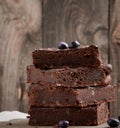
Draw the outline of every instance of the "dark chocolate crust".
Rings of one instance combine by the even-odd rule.
[[[36,50],[32,52],[33,62],[33,63],[35,66],[35,67],[43,69],[49,69],[58,68],[67,67],[71,67],[73,68],[82,66],[89,67],[99,67],[101,64],[102,63],[98,48],[98,47],[94,45],[90,45],[90,46],[82,48],[70,49],[66,49],[62,50],[49,48],[50,49],[42,49]]]
[[[53,108],[35,107],[30,107],[29,114],[30,114],[29,125],[38,126],[48,126],[58,124],[59,121],[62,120],[68,120],[70,123],[70,125],[75,125],[73,126],[82,125],[98,125],[107,121],[109,112],[108,111],[108,105],[107,103],[103,103],[101,104],[87,107],[79,108],[81,107],[73,108],[75,107],[67,108],[61,108],[57,107]]]
[[[29,105],[31,106],[54,107],[79,107],[77,106],[83,107],[92,105],[101,103],[107,101],[105,102],[110,102],[115,101],[115,91],[116,87],[111,85],[100,87],[92,87],[76,89],[77,88],[67,88],[60,86],[56,87],[48,86],[42,86],[44,87],[37,85],[33,85],[30,87],[29,94]]]
[[[32,65],[28,66],[27,67],[27,82],[30,83],[35,84],[39,84],[44,83],[44,85],[51,84],[55,86],[58,86],[56,85],[61,84],[67,87],[79,87],[96,86],[100,86],[105,85],[103,86],[110,84],[111,80],[111,76],[110,75],[111,71],[112,71],[108,65],[101,65],[100,67],[96,68],[83,67],[75,68],[68,68],[56,69],[46,70],[42,70],[38,68],[36,68]]]

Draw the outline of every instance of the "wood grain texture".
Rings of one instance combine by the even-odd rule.
[[[119,9],[120,4],[120,0],[110,0],[110,36],[109,34],[110,42],[110,63],[112,64],[113,68],[112,79],[113,77],[113,83],[116,83],[118,87],[117,88],[116,97],[117,95],[117,101],[111,106],[112,116],[118,117],[119,114],[120,116],[120,100],[119,102],[120,96],[120,7]]]
[[[34,49],[41,46],[41,40],[40,36],[41,32],[40,25],[41,27],[41,10],[40,5],[41,7],[41,1],[39,0],[4,0],[0,0],[0,81],[1,79],[0,86],[0,96],[1,94],[0,101],[0,110],[17,110],[22,108],[22,111],[24,111],[24,107],[21,106],[24,104],[24,98],[25,100],[26,96],[24,96],[25,92],[26,78],[26,73],[25,68],[26,70],[26,65],[30,64],[32,59],[30,58],[32,50]]]
[[[76,40],[80,41],[82,45],[90,44],[94,44],[98,45],[101,51],[102,55],[102,58],[106,64],[108,59],[108,54],[105,52],[108,52],[108,0],[60,0],[61,1],[55,0],[51,0],[53,1],[47,0],[43,0],[43,42],[44,42],[43,46],[46,47],[57,47],[58,43],[61,41],[72,42],[70,41]]]
[[[32,64],[32,60],[31,53],[34,49],[41,47],[57,47],[59,41],[63,41],[70,42],[74,40],[77,40],[81,42],[81,45],[91,44],[95,44],[99,46],[104,63],[111,63],[113,66],[113,70],[112,77],[114,83],[118,83],[118,90],[116,95],[120,100],[120,74],[119,76],[120,70],[120,11],[119,7],[120,3],[120,0],[58,0],[0,0],[0,111],[5,110],[18,110],[26,112],[27,108],[26,75],[26,65]],[[117,116],[120,112],[120,104],[119,100],[111,105],[112,116]]]
[[[28,125],[28,119],[15,119],[10,121],[4,122],[0,122],[0,128],[4,128],[2,127],[7,128],[11,128],[9,127],[16,128],[58,128],[57,124],[56,124],[53,126],[32,126]],[[106,123],[96,126],[69,126],[72,128],[109,128],[107,124]]]

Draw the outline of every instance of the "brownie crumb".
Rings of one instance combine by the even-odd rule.
[[[6,125],[12,125],[12,123],[10,122]]]

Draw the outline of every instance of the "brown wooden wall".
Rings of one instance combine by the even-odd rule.
[[[64,41],[69,42],[75,40],[81,41],[81,44],[95,44],[99,46],[104,63],[111,63],[113,66],[113,70],[112,77],[114,83],[117,83],[118,87],[116,94],[118,100],[111,104],[111,115],[114,116],[120,115],[120,67],[120,7],[120,0],[0,0],[0,111],[7,110],[18,110],[22,111],[27,112],[27,105],[28,107],[26,88],[28,87],[26,81],[26,65],[32,64],[32,60],[31,53],[34,49],[42,47],[56,47],[59,41]]]

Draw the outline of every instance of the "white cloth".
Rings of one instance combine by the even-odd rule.
[[[2,121],[8,121],[14,119],[27,119],[28,114],[17,111],[2,111],[4,112],[0,112],[0,121],[4,122]]]

